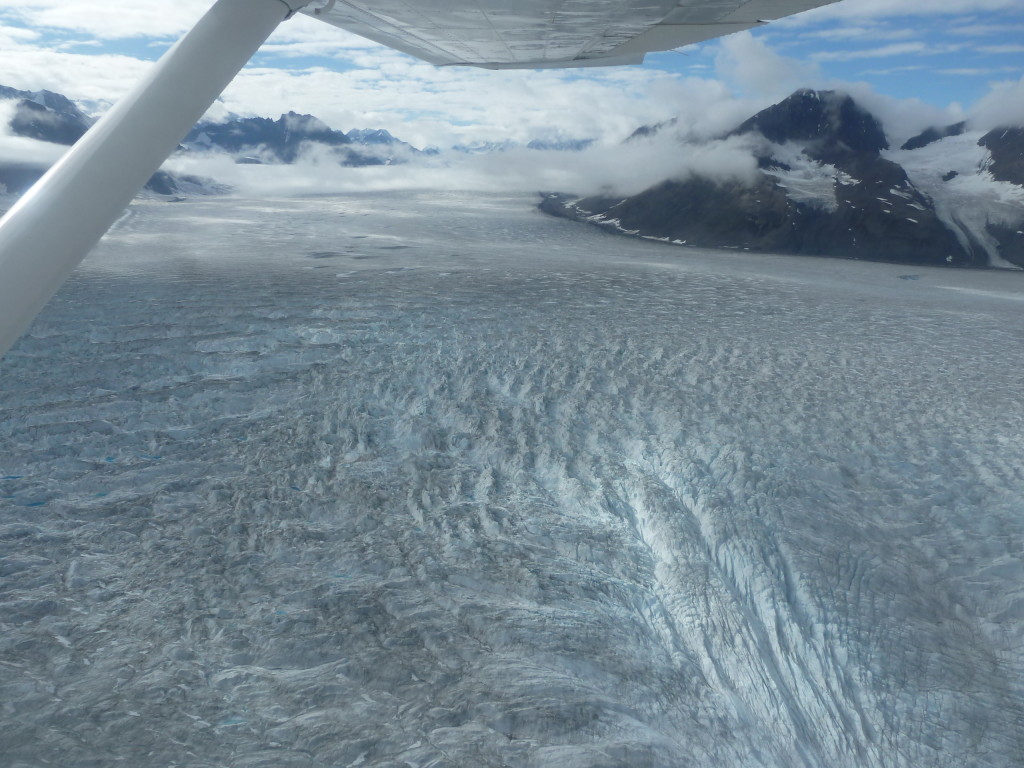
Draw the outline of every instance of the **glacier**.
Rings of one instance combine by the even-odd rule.
[[[1021,766],[1024,762],[1024,410],[1020,382],[1024,275],[664,247],[539,214],[534,195],[398,191],[362,195],[269,199],[138,200],[0,364],[0,762],[12,768],[130,765],[200,768],[336,768],[341,766],[776,767]]]

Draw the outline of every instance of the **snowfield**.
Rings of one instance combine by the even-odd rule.
[[[1024,275],[705,251],[621,238],[536,212],[534,197],[396,192],[364,196],[258,200],[138,201],[0,365],[0,760],[8,768],[139,766],[282,768],[510,766],[572,768],[995,767],[1024,765],[1024,401],[1021,384]]]
[[[991,152],[979,143],[985,133],[975,131],[945,138],[915,150],[890,150],[883,153],[885,157],[901,165],[914,185],[932,200],[937,215],[966,248],[971,238],[985,249],[992,267],[1015,269],[1020,268],[1000,257],[999,244],[988,229],[989,225],[1021,227],[1024,208],[1024,187],[994,179],[989,168],[992,162]]]

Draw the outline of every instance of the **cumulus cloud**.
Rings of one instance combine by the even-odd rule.
[[[856,101],[880,120],[892,144],[897,146],[928,127],[951,124],[964,119],[965,115],[960,105],[936,106],[917,98],[896,98],[880,93],[866,82],[850,82],[825,77],[816,63],[783,56],[763,41],[746,32],[722,39],[716,62],[718,76],[750,97],[742,103],[746,110],[744,118],[761,108],[784,98],[798,88],[809,87],[828,89],[849,93]],[[917,51],[921,44],[913,42],[885,46],[886,55],[896,52]],[[853,53],[853,57],[874,58],[882,49],[872,48]],[[845,58],[845,54],[838,53],[833,56],[820,55],[820,60]],[[917,68],[912,65],[901,69],[914,72]]]
[[[1001,127],[1024,126],[1024,76],[1018,80],[996,83],[990,93],[979,101],[971,111],[970,117],[973,127],[985,130]]]
[[[722,38],[716,61],[716,72],[741,93],[770,100],[781,99],[799,87],[813,87],[823,79],[820,71],[815,64],[784,57],[747,31]]]
[[[418,147],[441,146],[506,139],[524,143],[553,134],[568,138],[624,138],[640,125],[669,119],[688,94],[676,76],[663,72],[644,70],[592,74],[585,78],[563,71],[514,71],[492,72],[462,67],[439,69],[391,52],[374,53],[375,66],[338,71],[316,66],[298,71],[256,66],[243,71],[226,90],[217,109],[222,113],[253,114],[275,116],[284,108],[317,115],[339,130],[384,127]]]
[[[61,93],[73,99],[104,102],[121,97],[134,87],[152,64],[129,56],[108,54],[89,55],[68,53],[44,48],[22,49],[0,48],[0,70],[3,74],[3,85],[30,91],[46,89]]]
[[[867,83],[849,83],[833,82],[827,84],[829,87],[849,93],[854,100],[877,118],[883,126],[891,146],[896,147],[930,127],[947,126],[964,120],[966,115],[962,108],[955,104],[940,108],[917,99],[898,99],[879,93]]]
[[[192,26],[212,4],[207,0],[178,0],[174,2],[142,3],[131,0],[105,0],[101,2],[69,2],[65,0],[0,0],[0,16],[16,20],[33,29],[59,30],[85,35],[92,38],[106,40],[139,37],[167,37],[179,35]]]
[[[824,73],[830,62],[899,58],[902,72],[914,71],[918,55],[931,57],[935,50],[921,41],[919,25],[900,22],[899,18],[960,15],[954,30],[977,37],[997,34],[1001,28],[980,12],[1019,9],[1019,0],[951,0],[942,4],[921,0],[848,0],[778,22],[757,34],[744,33],[695,49],[693,57],[664,56],[665,70],[652,66],[581,71],[491,72],[462,67],[436,68],[302,15],[282,26],[207,115],[220,120],[233,115],[276,117],[287,109],[316,115],[336,129],[383,128],[418,147],[446,147],[483,141],[597,139],[591,149],[581,153],[541,153],[523,149],[492,156],[437,160],[391,169],[339,169],[333,162],[310,155],[297,167],[237,166],[226,160],[215,161],[205,174],[253,191],[348,191],[392,185],[470,189],[568,189],[585,193],[607,188],[623,195],[670,176],[718,172],[740,179],[751,172],[751,154],[740,144],[714,141],[755,112],[805,86],[844,89],[881,118],[894,145],[930,125],[949,124],[965,117],[960,107],[938,108],[917,100],[890,98],[864,83],[839,82]],[[88,102],[110,101],[126,93],[151,64],[137,57],[74,52],[82,39],[150,41],[153,57],[206,10],[211,0],[110,0],[106,3],[60,0],[0,0],[0,20],[13,23],[0,29],[0,70],[3,83],[28,90],[48,88]],[[1014,105],[1024,103],[1018,82],[1002,84],[970,113],[978,123],[1018,122]],[[665,132],[651,142],[620,143],[639,126],[661,122],[677,117],[676,138]],[[1017,41],[986,40],[1013,54]],[[832,47],[815,58],[806,41]],[[945,42],[951,66],[959,46]]]
[[[901,0],[897,3],[890,0],[843,0],[794,16],[789,17],[774,23],[792,26],[803,26],[816,24],[823,21],[846,20],[879,19],[900,16],[914,16],[923,17],[1007,11],[1020,12],[1020,0],[945,0],[938,2],[931,0]]]

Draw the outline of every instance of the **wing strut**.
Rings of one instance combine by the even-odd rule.
[[[152,175],[276,27],[311,0],[217,0],[208,13],[154,65],[147,77],[106,115],[0,220],[0,355],[4,354]]]

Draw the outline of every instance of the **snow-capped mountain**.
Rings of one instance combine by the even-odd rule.
[[[565,138],[543,139],[535,138],[524,144],[510,139],[487,141],[477,141],[466,144],[452,145],[451,151],[463,154],[478,155],[506,152],[523,148],[531,150],[541,151],[579,152],[588,148],[594,144],[594,139],[579,139]]]
[[[226,152],[235,158],[236,162],[251,163],[290,164],[311,153],[326,153],[327,157],[344,166],[386,165],[406,162],[420,152],[383,129],[354,129],[348,133],[335,130],[315,116],[288,112],[276,120],[258,117],[250,118],[236,118],[220,123],[201,123],[190,132],[183,143],[184,150],[194,152]]]
[[[967,266],[1024,266],[1024,188],[1023,131],[1019,128],[980,133],[962,125],[933,129],[905,143],[900,149],[892,149],[880,121],[845,93],[803,90],[748,119],[720,140],[744,149],[757,164],[751,178],[718,178],[706,172],[670,179],[633,196],[573,198],[564,195],[550,196],[541,206],[548,212],[597,223],[616,231],[682,244],[913,263]],[[645,140],[675,126],[670,123],[639,130],[630,141]],[[679,148],[684,152],[700,151],[692,142]]]
[[[89,128],[90,121],[74,104],[61,95],[48,91],[30,92],[0,85],[0,106],[7,107],[0,114],[0,119],[6,119],[11,135],[57,144],[72,144]],[[15,156],[9,159],[0,159],[0,193],[8,192],[14,194],[24,191],[41,176],[43,169],[29,160]]]
[[[32,93],[0,85],[0,104],[7,103],[9,109],[2,114],[7,120],[7,129],[13,136],[59,145],[69,146],[78,140],[95,121],[70,100],[61,94],[45,90]],[[145,185],[145,190],[159,195],[206,194],[222,192],[225,188],[208,179],[185,175],[173,175],[164,171],[157,171]],[[0,160],[0,193],[19,194],[25,191],[40,178],[46,169],[46,164],[34,159]]]
[[[290,164],[302,157],[314,156],[345,166],[387,165],[406,162],[421,152],[382,129],[354,129],[347,134],[333,129],[317,117],[290,112],[277,119],[236,117],[221,123],[206,122],[197,125],[188,135],[178,151],[189,153],[226,153],[240,163]],[[0,105],[7,105],[0,118],[7,118],[7,131],[13,136],[61,145],[72,145],[95,121],[66,96],[48,91],[29,92],[0,85]],[[204,194],[222,191],[226,188],[212,180],[160,171],[145,185],[148,191],[161,195]],[[28,189],[45,171],[45,162],[0,159],[0,191],[17,194]]]
[[[16,135],[53,143],[69,145],[78,140],[93,122],[72,102],[63,95],[46,90],[35,92],[21,91],[0,85],[0,101],[15,101],[14,111],[9,123],[11,131]]]

